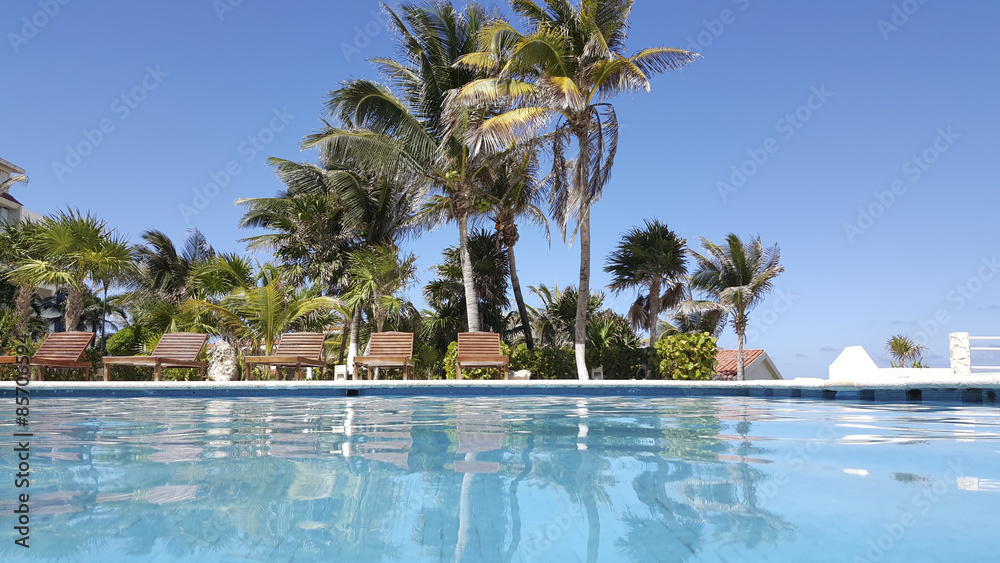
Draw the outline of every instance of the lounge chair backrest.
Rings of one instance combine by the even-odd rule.
[[[51,360],[75,362],[81,360],[87,347],[96,335],[91,332],[59,332],[49,334],[45,340],[33,356],[33,361]]]
[[[168,333],[163,335],[154,349],[151,356],[156,357],[168,358],[174,360],[197,361],[202,350],[208,338],[207,334],[187,333]]]
[[[325,334],[321,333],[288,333],[281,336],[274,353],[275,356],[283,356],[300,357],[321,360],[325,341]]]
[[[381,332],[371,334],[369,350],[366,355],[370,357],[411,357],[412,355],[414,337],[413,333],[403,332]]]
[[[471,356],[497,356],[501,355],[501,348],[500,335],[495,333],[481,332],[473,332],[471,333],[460,333],[458,336],[458,355]]]

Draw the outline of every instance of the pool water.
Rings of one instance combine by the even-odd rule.
[[[997,408],[918,404],[903,405],[741,398],[342,397],[338,398],[74,399],[55,398],[33,401],[31,432],[30,549],[13,544],[16,456],[8,446],[1,453],[0,503],[7,540],[0,544],[2,561],[499,561],[991,561],[1000,559],[1000,412]],[[20,430],[6,423],[3,436]]]

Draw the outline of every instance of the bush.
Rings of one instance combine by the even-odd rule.
[[[654,363],[655,356],[654,351],[648,348],[610,347],[599,351],[593,359],[588,359],[588,367],[603,367],[603,379],[611,380],[646,379],[646,374],[655,372],[651,367]]]
[[[488,379],[503,379],[503,373],[498,374],[498,368],[471,368],[463,370],[463,379],[485,380]],[[449,344],[444,360],[444,369],[446,379],[456,379],[457,373],[455,363],[457,356],[457,350],[458,344],[456,340]],[[511,349],[505,342],[501,342],[501,354],[511,357]],[[515,369],[511,364],[510,369]]]
[[[717,350],[716,339],[707,333],[698,332],[677,334],[663,337],[655,343],[655,350],[659,361],[659,371],[664,379],[685,380],[711,380],[715,372]]]
[[[521,343],[511,351],[511,370],[528,369],[531,373],[531,379],[576,379],[575,355],[571,348],[536,348],[532,350],[528,350],[525,344]]]
[[[144,355],[146,351],[146,342],[155,337],[151,332],[141,326],[133,325],[124,328],[107,338],[107,356],[131,356]],[[110,381],[134,381],[151,379],[150,369],[134,366],[115,365],[110,370]]]

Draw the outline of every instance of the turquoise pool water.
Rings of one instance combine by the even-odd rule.
[[[32,403],[30,549],[13,545],[15,454],[6,446],[0,455],[3,474],[0,499],[5,531],[0,556],[3,561],[485,561],[992,561],[1000,558],[1000,410],[989,407],[908,405],[741,398],[345,397],[260,399],[40,399]],[[18,429],[7,423],[0,431],[8,437]]]

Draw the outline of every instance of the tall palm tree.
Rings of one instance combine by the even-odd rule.
[[[449,127],[442,118],[443,105],[448,92],[479,77],[476,71],[455,66],[459,58],[475,50],[477,37],[485,20],[483,8],[472,3],[460,11],[447,2],[430,2],[423,5],[403,4],[400,15],[385,6],[402,55],[400,59],[376,58],[374,62],[391,87],[369,80],[351,80],[329,94],[326,109],[344,126],[327,128],[306,138],[304,147],[319,146],[328,159],[410,183],[412,189],[427,195],[420,215],[425,226],[431,229],[446,221],[458,223],[463,282],[469,331],[480,331],[473,271],[468,251],[468,224],[482,206],[483,184],[489,169],[487,157],[476,158],[454,130],[462,131],[463,125]],[[468,119],[455,121],[468,123]]]
[[[893,367],[906,367],[906,361],[909,360],[912,366],[926,350],[925,346],[917,344],[910,338],[900,334],[889,338],[886,343],[886,349],[894,359],[893,363]]]
[[[494,180],[487,198],[489,205],[488,216],[494,221],[498,244],[506,250],[512,289],[521,323],[521,329],[526,345],[529,350],[534,348],[530,319],[524,300],[517,272],[514,248],[519,239],[517,219],[523,217],[535,224],[544,227],[547,240],[549,236],[548,220],[538,204],[542,195],[541,184],[536,182],[538,163],[536,150],[526,145],[526,149],[511,153],[493,167]]]
[[[542,283],[537,286],[529,286],[529,290],[542,301],[542,307],[538,309],[533,309],[533,329],[541,346],[552,348],[559,348],[573,342],[575,338],[575,328],[576,306],[578,299],[577,290],[571,286],[561,290],[557,287],[551,289]],[[601,293],[592,293],[588,302],[587,320],[589,321],[601,307],[604,297]]]
[[[552,213],[564,236],[571,219],[579,236],[581,253],[579,291],[575,323],[575,354],[579,379],[588,379],[585,355],[585,338],[590,276],[590,211],[609,179],[617,149],[618,123],[613,106],[606,101],[622,92],[650,91],[650,76],[682,67],[695,60],[698,54],[680,49],[662,47],[646,48],[628,56],[624,50],[633,0],[582,0],[575,6],[568,0],[544,0],[542,7],[530,0],[510,0],[514,12],[528,20],[531,29],[524,35],[502,19],[495,19],[480,32],[479,51],[460,58],[458,65],[491,75],[474,81],[451,93],[448,114],[457,130],[469,107],[486,107],[495,110],[489,117],[465,129],[464,138],[476,154],[482,150],[499,151],[533,136],[554,118],[558,123],[548,136],[553,152],[553,175],[550,181]],[[576,144],[576,159],[567,160],[566,153]]]
[[[780,249],[776,243],[773,247],[764,248],[759,235],[745,243],[735,234],[728,234],[725,246],[716,245],[703,237],[701,241],[706,255],[690,251],[699,266],[691,279],[692,287],[704,291],[714,298],[721,309],[729,315],[738,340],[737,355],[737,380],[742,381],[744,377],[743,347],[749,311],[761,303],[773,287],[773,280],[785,270],[780,264]]]
[[[683,276],[687,274],[686,255],[686,240],[679,237],[664,224],[655,220],[645,220],[645,228],[634,228],[623,236],[620,242],[610,255],[603,271],[612,274],[612,281],[608,287],[616,293],[632,289],[640,289],[640,295],[630,309],[628,314],[633,326],[647,329],[650,334],[649,346],[653,346],[656,340],[660,312],[664,309],[676,306],[684,293]]]
[[[13,314],[14,318],[14,330],[18,337],[27,331],[31,313],[31,305],[35,290],[35,286],[29,280],[10,275],[11,271],[27,260],[37,259],[41,258],[38,240],[41,229],[37,223],[27,222],[13,222],[0,225],[0,269],[15,287]]]
[[[54,285],[68,288],[65,321],[66,327],[76,327],[79,323],[87,280],[103,284],[112,280],[127,278],[137,270],[131,247],[124,238],[108,228],[106,222],[88,214],[84,215],[78,211],[69,210],[45,219],[39,238],[39,247],[43,258],[24,260],[12,273],[15,278],[36,285]]]

